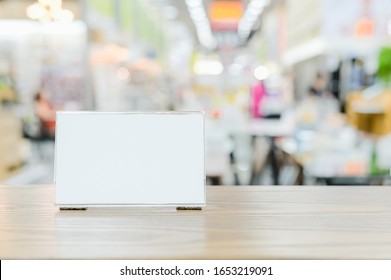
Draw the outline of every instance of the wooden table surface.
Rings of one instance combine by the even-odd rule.
[[[223,186],[207,187],[207,207],[202,211],[177,212],[173,209],[165,208],[154,209],[148,208],[120,208],[90,209],[86,211],[60,212],[53,204],[54,186],[24,186],[18,187],[0,186],[0,259],[194,259],[391,259],[391,187],[295,187],[275,186],[271,187],[253,186],[227,187]]]

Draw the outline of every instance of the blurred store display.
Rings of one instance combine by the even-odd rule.
[[[29,157],[31,148],[30,143],[22,138],[22,124],[20,120],[14,115],[10,112],[0,109],[0,177],[0,181],[10,177],[15,174],[19,170]]]
[[[14,139],[24,136],[32,145],[32,156],[26,159],[8,151],[0,154],[0,163],[11,157],[14,163],[3,165],[3,170],[26,162],[27,174],[42,174],[38,176],[20,176],[35,182],[51,179],[52,175],[41,175],[52,171],[53,135],[42,133],[42,119],[37,112],[36,92],[43,92],[53,113],[57,110],[136,111],[203,110],[205,115],[206,171],[209,184],[391,184],[391,162],[387,148],[391,133],[391,6],[389,0],[283,0],[279,1],[259,0],[44,0],[2,0],[0,4],[0,101],[2,110],[7,117],[0,121],[6,129],[2,131]],[[32,166],[44,166],[38,171],[31,171]]]

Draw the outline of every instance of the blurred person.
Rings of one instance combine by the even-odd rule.
[[[351,61],[351,69],[350,86],[350,90],[354,91],[358,90],[362,90],[365,85],[365,77],[364,62],[360,59],[356,58],[352,58]]]
[[[297,118],[299,125],[308,128],[315,129],[319,129],[326,122],[333,119],[333,118],[339,111],[339,106],[338,101],[332,93],[327,90],[327,80],[322,74],[318,73],[313,83],[309,88],[307,97],[302,100],[297,106],[296,110]]]
[[[313,83],[309,88],[308,92],[310,96],[321,97],[326,97],[330,96],[331,98],[331,93],[327,91],[326,87],[327,85],[327,81],[324,75],[318,73]]]
[[[259,82],[251,87],[251,109],[252,117],[255,118],[261,118],[263,114],[262,109],[261,111],[262,106],[262,102],[266,94],[266,88],[263,81],[259,81]]]
[[[35,112],[38,118],[39,118],[41,129],[41,136],[50,138],[54,137],[55,133],[56,117],[56,111],[55,111],[53,106],[50,102],[48,98],[44,95],[42,91],[38,91],[35,96],[34,98],[35,108]]]

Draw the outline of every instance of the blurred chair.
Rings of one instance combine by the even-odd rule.
[[[261,181],[274,182],[275,176],[278,176],[279,185],[304,185],[304,170],[303,166],[294,156],[280,148],[279,144],[275,145],[271,151],[271,141],[267,141],[267,138],[253,137],[253,154],[252,169],[250,181],[250,185],[259,185],[263,183]],[[277,173],[272,169],[278,169]],[[267,170],[269,166],[269,170]]]
[[[251,175],[249,184],[252,185],[259,185],[260,183],[262,172],[263,172],[267,162],[268,152],[270,148],[270,144],[267,142],[265,138],[259,137],[253,137],[252,140],[252,148],[253,152],[252,154]]]
[[[25,138],[29,139],[32,143],[33,149],[33,153],[38,156],[38,159],[42,161],[51,160],[53,156],[54,152],[54,142],[55,138],[53,134],[48,133],[45,129],[45,125],[39,120],[39,118],[34,115],[30,115],[23,120],[23,133]]]
[[[391,132],[391,92],[382,92],[376,96],[368,98],[362,93],[352,93],[348,95],[347,102],[347,114],[348,120],[357,130],[376,136],[380,136],[388,134]]]
[[[360,93],[351,93],[347,99],[347,111],[348,121],[359,131],[363,132],[364,136],[372,140],[373,144],[370,166],[370,170],[369,175],[389,175],[390,167],[384,168],[379,167],[377,160],[378,155],[377,154],[376,146],[379,138],[383,136],[391,133],[391,92],[388,90],[381,89],[374,87],[366,90]]]

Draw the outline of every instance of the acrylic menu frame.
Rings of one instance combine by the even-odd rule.
[[[89,207],[138,206],[173,206],[179,208],[197,208],[205,206],[204,117],[203,112],[57,112],[55,155],[55,204],[62,209],[83,209]]]

